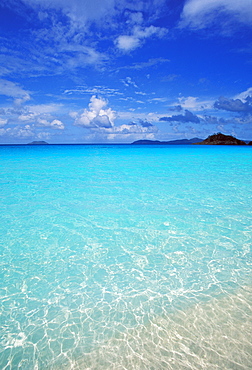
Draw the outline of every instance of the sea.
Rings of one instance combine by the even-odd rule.
[[[134,370],[232,369],[239,370],[252,370],[252,146],[141,145],[1,145],[0,150],[0,292],[1,296],[0,315],[0,370],[81,370],[85,369]]]

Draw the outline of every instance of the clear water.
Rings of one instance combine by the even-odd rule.
[[[104,146],[1,146],[0,154],[1,316],[0,369],[29,369],[62,369],[252,369],[252,276],[251,271],[252,211],[252,147],[166,146]]]

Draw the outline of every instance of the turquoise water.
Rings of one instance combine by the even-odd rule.
[[[138,146],[75,145],[69,146],[0,146],[0,167],[1,303],[0,368],[5,369],[41,370],[48,369],[223,369],[252,369],[252,276],[251,271],[252,211],[252,147],[210,146]]]

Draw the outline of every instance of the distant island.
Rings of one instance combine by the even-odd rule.
[[[197,138],[194,138],[190,139],[184,139],[168,141],[149,140],[144,140],[146,139],[134,141],[132,144],[133,145],[188,145],[197,143],[202,141],[204,139]]]
[[[209,137],[204,140],[199,138],[185,139],[169,141],[147,140],[138,140],[133,142],[132,144],[139,145],[191,145],[189,144],[198,145],[247,145],[245,141],[240,140],[230,135],[225,135],[221,133],[217,133],[217,134],[210,135]],[[248,145],[252,145],[252,141],[249,141]]]
[[[230,135],[225,135],[221,133],[217,133],[217,134],[210,135],[209,137],[201,142],[195,143],[193,144],[200,145],[246,145],[246,143],[245,142],[234,137]]]
[[[150,140],[144,139],[135,141],[125,145],[193,145],[248,145],[252,146],[252,141],[247,141],[249,140],[244,141],[236,138],[230,135],[226,135],[221,133],[217,133],[209,136],[204,140],[196,137],[189,139],[180,139],[168,141]],[[33,141],[31,142],[24,145],[51,145],[45,141]],[[82,143],[78,144],[50,144],[53,145],[96,145],[94,144],[85,144]]]
[[[43,141],[34,141],[27,144],[28,145],[49,145],[47,142]]]

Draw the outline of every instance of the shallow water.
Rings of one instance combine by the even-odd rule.
[[[252,190],[251,184],[252,164],[252,147],[143,146],[103,146],[13,146],[0,147],[1,173],[0,179],[1,285],[1,324],[0,363],[2,369],[168,369],[250,369],[252,363],[251,282]]]

